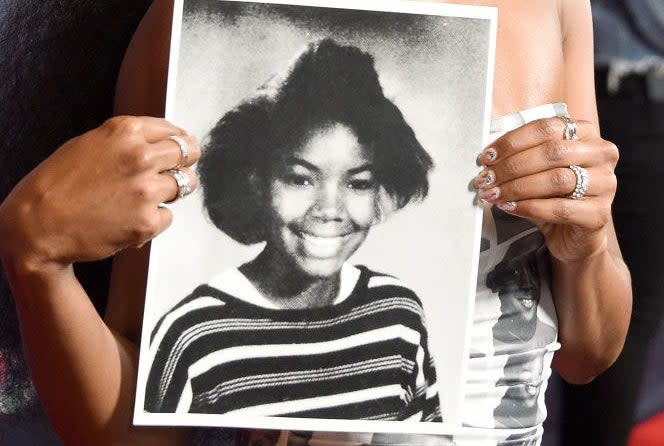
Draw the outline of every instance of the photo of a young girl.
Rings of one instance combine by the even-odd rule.
[[[163,317],[152,334],[152,346],[156,351],[148,381],[145,409],[151,412],[179,412],[345,419],[441,421],[435,371],[429,348],[424,312],[419,297],[396,277],[346,262],[364,241],[372,226],[389,217],[392,212],[426,197],[432,161],[395,105],[384,96],[371,56],[355,47],[339,45],[330,38],[311,43],[281,78],[273,79],[217,121],[198,166],[205,207],[214,225],[238,242],[247,245],[266,242],[258,256],[200,286]]]
[[[281,0],[277,3],[217,0],[176,0],[165,117],[199,139],[202,155],[194,168],[199,186],[192,194],[167,205],[174,214],[172,225],[151,243],[134,416],[136,425],[228,426],[277,429],[336,431],[446,434],[459,419],[480,242],[481,214],[467,180],[477,175],[474,162],[489,128],[492,31],[496,21],[493,9],[404,1],[368,4],[342,0]]]

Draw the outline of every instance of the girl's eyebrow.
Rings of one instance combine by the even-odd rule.
[[[367,162],[367,163],[361,165],[357,167],[349,169],[348,173],[352,175],[356,174],[361,172],[368,171],[373,173],[374,168],[372,163]]]
[[[316,171],[314,172],[319,172],[320,170],[317,166],[303,159],[299,158],[295,156],[289,156],[286,160],[286,164],[289,165],[299,165],[309,170]]]
[[[286,165],[299,165],[309,170],[316,172],[320,172],[320,168],[318,166],[296,156],[289,156],[286,160]],[[372,163],[367,162],[363,164],[348,170],[348,174],[353,175],[361,172],[368,171],[373,172],[374,168]]]

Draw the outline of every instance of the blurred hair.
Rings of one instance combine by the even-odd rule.
[[[399,209],[414,200],[424,199],[428,192],[428,174],[434,164],[399,110],[384,94],[371,55],[353,46],[341,46],[329,38],[308,45],[282,77],[273,79],[222,117],[211,131],[198,166],[205,207],[212,222],[236,241],[247,245],[263,241],[266,233],[264,213],[267,207],[264,199],[273,166],[308,137],[313,130],[334,123],[344,124],[353,131],[362,145],[373,154],[376,180],[386,193],[394,209]]]

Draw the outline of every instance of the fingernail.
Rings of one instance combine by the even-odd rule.
[[[517,203],[513,201],[505,201],[507,202],[500,203],[496,205],[497,207],[506,212],[511,212],[515,211],[517,207]]]
[[[495,201],[500,195],[500,189],[497,187],[496,187],[483,191],[479,193],[479,197],[480,199],[488,202]]]
[[[491,170],[485,169],[479,173],[475,179],[474,183],[477,188],[484,188],[491,185],[495,182],[495,173]]]
[[[478,164],[486,164],[494,161],[497,157],[497,153],[495,149],[491,148],[486,148],[478,157]]]

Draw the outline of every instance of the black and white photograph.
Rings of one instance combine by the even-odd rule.
[[[174,224],[152,242],[143,323],[134,422],[140,425],[228,426],[303,430],[445,434],[460,422],[463,384],[468,375],[469,339],[481,248],[482,210],[469,183],[479,170],[473,162],[488,140],[496,24],[496,9],[402,0],[376,1],[297,1],[183,0],[175,1],[165,118],[189,130],[199,141],[203,155],[193,167],[199,180],[195,192],[167,206],[173,210]],[[481,278],[505,305],[523,305],[518,288],[528,287],[529,270],[507,282],[505,271],[516,270],[508,261],[497,264],[495,274]],[[513,333],[497,324],[507,344],[530,333]],[[535,255],[525,240],[523,250],[508,256]]]

